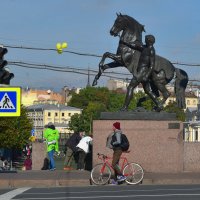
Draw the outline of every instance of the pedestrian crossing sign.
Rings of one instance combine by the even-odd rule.
[[[13,116],[20,116],[21,112],[21,88],[19,87],[0,87],[0,117]]]

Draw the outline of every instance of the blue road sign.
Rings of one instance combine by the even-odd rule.
[[[34,136],[35,134],[35,130],[33,128],[31,131],[31,136]]]
[[[6,88],[0,88],[0,116],[20,116],[21,112],[21,88],[12,87],[8,87]]]

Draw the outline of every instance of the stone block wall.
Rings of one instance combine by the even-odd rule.
[[[34,142],[32,145],[32,170],[41,170],[41,169],[43,165],[44,159],[47,155],[46,150],[46,144],[44,143]]]
[[[183,171],[183,137],[182,139],[183,126],[182,122],[176,121],[164,121],[142,120],[93,120],[93,136],[94,140],[93,145],[93,165],[100,161],[96,157],[97,152],[106,154],[112,157],[112,150],[106,149],[106,139],[108,134],[112,132],[112,125],[115,121],[119,121],[121,124],[121,129],[127,136],[130,142],[130,148],[131,152],[126,155],[129,161],[136,162],[140,164],[146,172],[179,172]]]

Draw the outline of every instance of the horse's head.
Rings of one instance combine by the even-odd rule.
[[[125,21],[124,16],[120,13],[121,14],[117,14],[117,17],[110,31],[110,33],[111,35],[116,37],[117,36],[118,36],[121,31],[125,29],[126,24]]]
[[[110,33],[112,36],[116,36],[120,35],[120,32],[123,31],[127,30],[131,33],[135,35],[136,35],[137,39],[140,40],[142,39],[142,32],[145,31],[144,26],[142,25],[134,19],[133,18],[126,15],[122,15],[121,13],[116,15],[118,16],[117,17],[110,31]]]

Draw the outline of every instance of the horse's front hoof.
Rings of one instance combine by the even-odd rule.
[[[154,111],[156,112],[160,112],[164,109],[161,107],[154,107]]]
[[[128,110],[128,108],[127,107],[123,107],[118,111],[123,112],[127,112]]]
[[[92,84],[92,86],[96,86],[97,84],[97,80],[94,80]]]

